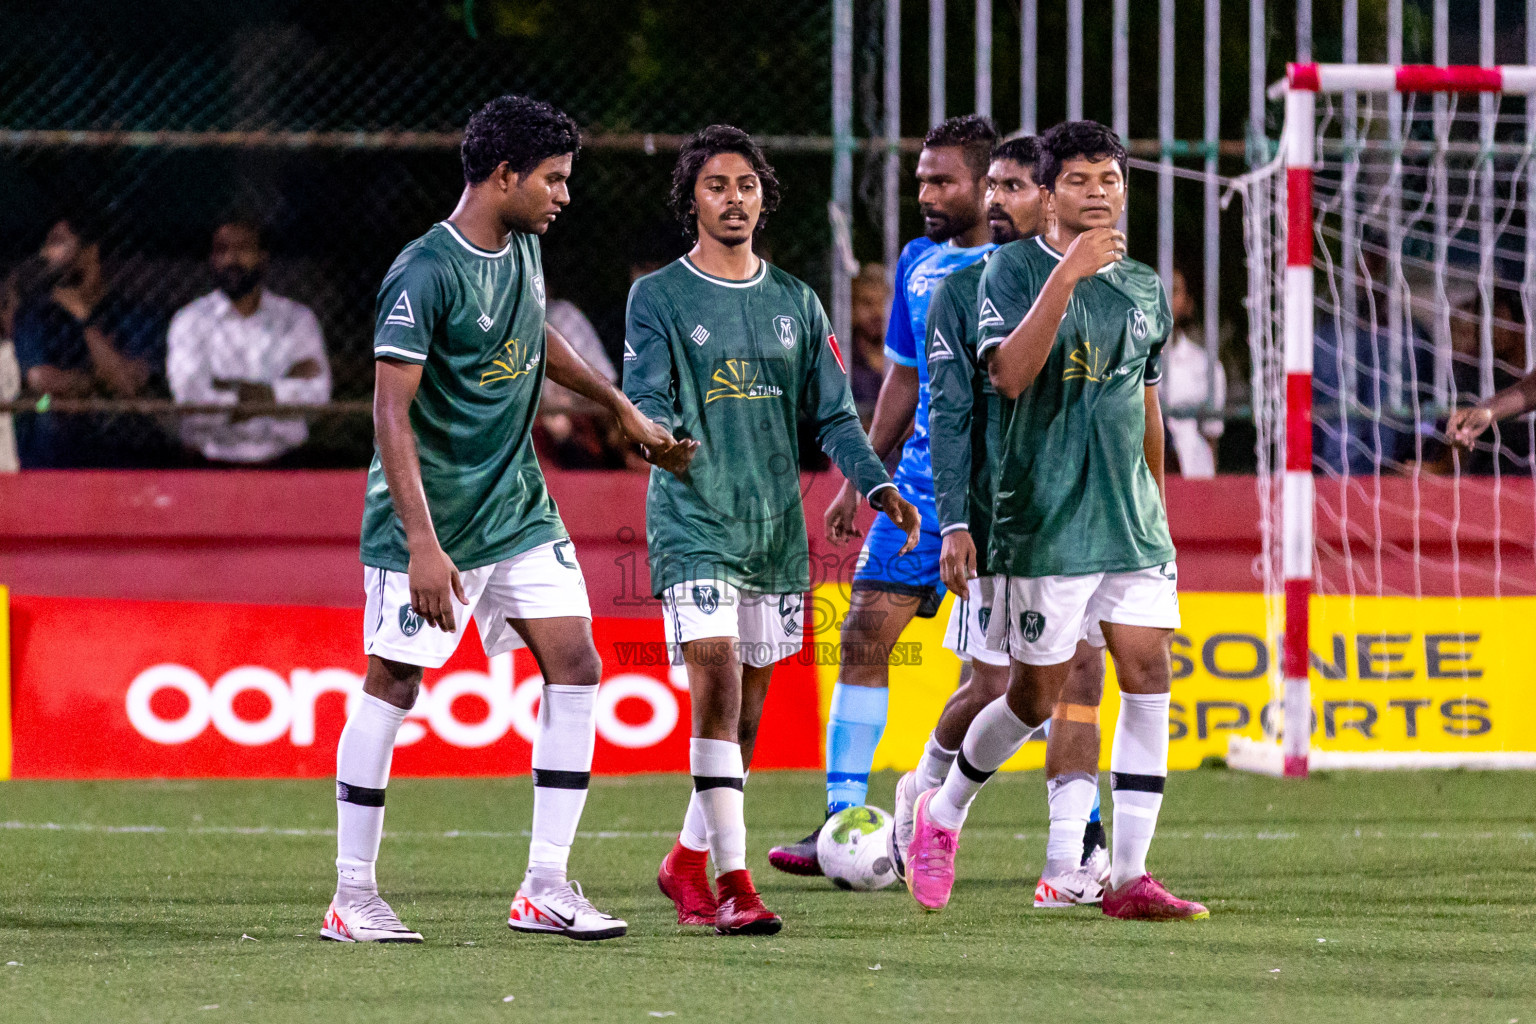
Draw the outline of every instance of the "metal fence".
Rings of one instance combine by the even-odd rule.
[[[311,305],[324,327],[335,383],[329,411],[315,412],[304,456],[311,464],[360,465],[369,455],[373,291],[397,249],[450,209],[460,185],[455,146],[464,118],[490,95],[526,91],[570,110],[589,135],[572,183],[573,203],[544,242],[550,293],[583,309],[612,353],[621,347],[623,301],[633,272],[679,253],[684,243],[662,208],[678,137],[710,121],[730,121],[763,136],[787,189],[768,239],[773,260],[815,285],[845,330],[851,262],[894,259],[899,243],[918,231],[912,171],[922,131],[945,114],[990,111],[1004,130],[1042,128],[1066,116],[1096,116],[1128,138],[1135,160],[1129,221],[1132,254],[1168,274],[1178,265],[1203,297],[1197,320],[1210,353],[1228,364],[1227,418],[1247,416],[1245,345],[1232,333],[1243,318],[1240,222],[1219,208],[1219,178],[1246,169],[1278,126],[1263,90],[1291,58],[1477,63],[1480,33],[1496,32],[1499,60],[1521,59],[1527,4],[1464,0],[1487,17],[1450,19],[1448,0],[1275,0],[1084,4],[1082,0],[786,0],[775,5],[697,0],[373,0],[314,4],[269,0],[233,5],[171,0],[128,5],[86,0],[63,6],[23,0],[8,5],[0,67],[0,273],[35,251],[56,216],[85,215],[102,225],[112,287],[162,320],[211,285],[204,266],[212,227],[228,214],[253,215],[269,229],[273,289]],[[161,419],[118,417],[109,428],[164,440],[157,460],[180,458],[164,381],[152,381],[136,399]],[[1223,443],[1223,468],[1251,466],[1251,439],[1238,422]]]

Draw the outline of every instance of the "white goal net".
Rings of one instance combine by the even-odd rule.
[[[1531,659],[1536,617],[1536,423],[1531,415],[1493,425],[1468,451],[1450,445],[1445,430],[1448,412],[1493,395],[1536,367],[1536,235],[1527,219],[1535,173],[1536,103],[1526,99],[1536,69],[1297,65],[1288,78],[1284,132],[1277,160],[1241,180],[1249,265],[1249,321],[1263,549],[1258,568],[1266,596],[1268,634],[1279,644],[1263,743],[1235,742],[1233,764],[1295,774],[1327,766],[1536,765],[1536,674]]]

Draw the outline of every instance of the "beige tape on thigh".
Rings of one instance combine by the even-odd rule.
[[[1099,722],[1099,708],[1095,706],[1059,702],[1055,705],[1052,717],[1057,720],[1097,726]]]

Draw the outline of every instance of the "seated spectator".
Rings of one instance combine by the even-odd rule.
[[[884,339],[891,294],[884,267],[880,264],[870,263],[864,265],[852,282],[851,298],[852,360],[849,375],[852,394],[866,428],[882,384],[885,366]]]
[[[1496,460],[1500,474],[1528,475],[1531,471],[1531,431],[1524,425],[1508,421],[1483,434],[1497,420],[1526,412],[1523,401],[1517,405],[1511,400],[1533,390],[1526,377],[1526,322],[1523,299],[1516,288],[1497,286],[1492,289],[1491,356],[1492,392],[1473,408],[1499,409],[1499,415],[1482,422],[1464,439],[1467,450],[1460,456],[1460,472],[1471,474],[1493,474]],[[1483,389],[1481,330],[1484,306],[1480,292],[1453,309],[1451,324],[1453,352],[1452,374],[1453,406],[1479,399]],[[1450,473],[1456,468],[1446,444],[1426,445],[1426,469]],[[1466,419],[1465,410],[1452,416],[1452,424]],[[1457,432],[1448,426],[1451,443],[1458,442]],[[1473,446],[1470,441],[1480,433],[1482,443]]]
[[[1170,305],[1175,327],[1162,355],[1163,377],[1157,389],[1163,410],[1184,410],[1198,407],[1223,408],[1226,398],[1226,381],[1224,369],[1220,362],[1211,360],[1195,321],[1197,305],[1182,269],[1174,269]],[[1218,417],[1198,418],[1186,415],[1167,415],[1168,450],[1175,456],[1177,473],[1187,478],[1211,478],[1216,472],[1216,442],[1224,432],[1224,420]]]
[[[247,221],[232,220],[220,225],[214,233],[209,265],[217,289],[184,306],[172,319],[168,337],[167,374],[175,401],[185,404],[318,404],[330,401],[331,379],[321,328],[313,312],[301,303],[272,293],[262,286],[269,259],[258,226]],[[304,418],[232,414],[192,414],[181,418],[181,441],[212,463],[255,464],[272,462],[307,441],[308,431]]]
[[[611,469],[625,467],[624,451],[627,445],[616,423],[586,400],[547,379],[543,388],[535,438],[536,448],[563,469]],[[576,352],[608,380],[617,382],[617,374],[597,332],[585,314],[570,300],[556,299],[548,303],[546,314],[548,325],[565,338]]]
[[[159,318],[107,287],[103,271],[101,236],[83,219],[71,218],[54,223],[41,249],[38,277],[23,290],[15,318],[15,352],[24,388],[30,395],[64,398],[151,398],[163,393],[159,371],[164,362],[163,334]],[[152,418],[134,414],[64,414],[44,412],[17,416],[18,449],[23,468],[69,468],[143,466],[159,464],[168,457],[165,441]]]

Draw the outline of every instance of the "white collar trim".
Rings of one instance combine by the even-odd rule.
[[[733,281],[720,278],[703,271],[694,265],[686,255],[679,258],[679,262],[697,276],[711,283],[722,287],[735,288],[746,288],[754,286],[762,281],[766,274],[767,262],[759,257],[759,270],[751,278],[741,281]]]
[[[1054,259],[1059,262],[1064,257],[1055,251],[1045,240],[1043,235],[1036,235],[1035,238],[1040,247]]]
[[[507,242],[500,250],[494,251],[487,250],[475,245],[467,240],[457,228],[450,222],[446,220],[440,223],[461,246],[473,254],[486,258],[497,258],[507,255],[510,250],[510,234]]]

